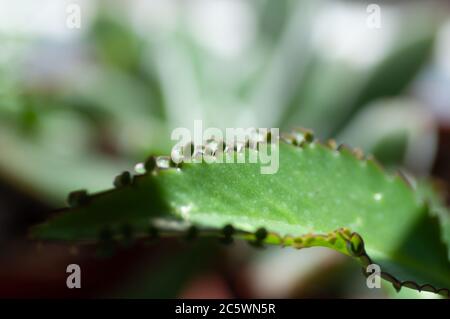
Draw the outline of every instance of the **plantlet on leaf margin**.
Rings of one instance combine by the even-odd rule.
[[[331,248],[354,258],[364,267],[374,262],[383,270],[382,277],[397,287],[406,287],[448,295],[450,284],[450,269],[447,256],[441,256],[442,251],[450,252],[448,247],[440,249],[448,243],[448,214],[433,212],[445,210],[436,208],[436,195],[432,190],[414,189],[404,179],[385,170],[372,158],[345,146],[337,147],[335,142],[322,143],[309,134],[300,137],[298,130],[287,136],[283,135],[277,147],[280,155],[280,170],[274,175],[260,175],[257,165],[250,163],[185,163],[181,168],[173,165],[167,157],[160,163],[161,157],[151,157],[143,164],[145,172],[132,178],[133,187],[121,187],[89,196],[84,192],[77,192],[70,202],[76,205],[61,210],[54,218],[32,229],[31,233],[34,238],[75,242],[98,242],[98,233],[107,225],[111,231],[115,229],[118,235],[107,242],[124,237],[116,225],[130,225],[136,240],[160,237],[216,237],[226,244],[236,239],[244,239],[256,246],[268,245],[291,246],[297,248],[321,246]],[[417,220],[430,220],[429,212],[440,217],[440,228],[429,232],[412,232]],[[407,243],[411,239],[420,244],[409,250]],[[121,175],[119,184],[127,183],[129,175]],[[243,145],[246,152],[258,152],[249,145]],[[413,238],[404,238],[411,231]],[[407,258],[398,258],[404,254]]]

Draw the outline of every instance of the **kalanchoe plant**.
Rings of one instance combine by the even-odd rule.
[[[225,242],[231,242],[235,239],[247,240],[257,247],[266,244],[301,248],[324,246],[354,258],[365,268],[374,262],[381,267],[381,277],[392,283],[397,290],[403,287],[449,295],[450,280],[449,253],[450,226],[448,213],[435,191],[425,182],[413,182],[400,173],[394,174],[383,169],[373,157],[364,155],[361,151],[338,145],[333,141],[323,143],[314,139],[311,134],[297,131],[283,136],[278,140],[273,138],[261,143],[273,143],[279,152],[279,172],[271,175],[260,174],[259,166],[251,163],[185,163],[177,165],[162,157],[151,157],[144,163],[145,171],[133,176],[126,171],[114,179],[115,189],[91,195],[84,191],[77,191],[68,196],[69,207],[61,210],[51,219],[31,230],[31,237],[43,240],[58,240],[73,243],[111,244],[115,242],[169,236],[192,237],[201,236],[218,238]],[[246,146],[242,151],[247,157],[259,148]]]

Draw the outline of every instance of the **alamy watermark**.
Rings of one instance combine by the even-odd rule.
[[[366,9],[366,11],[368,14],[366,21],[367,27],[370,29],[380,29],[381,27],[381,7],[377,4],[369,4]]]
[[[369,289],[377,288],[381,288],[381,268],[379,265],[375,264],[371,264],[367,266],[366,271],[368,275],[366,279],[366,284]]]
[[[69,264],[66,269],[66,273],[67,273],[71,274],[67,277],[66,282],[66,284],[67,288],[72,289],[77,288],[81,288],[81,269],[79,265],[75,264]]]
[[[81,8],[79,4],[75,3],[71,3],[66,6],[66,27],[70,29],[80,29],[81,27]]]
[[[194,123],[194,131],[181,127],[172,130],[171,139],[177,142],[172,149],[171,154],[172,161],[177,164],[182,163],[198,163],[202,162],[211,163],[222,163],[226,164],[237,163],[244,163],[261,164],[260,170],[261,174],[276,174],[279,168],[279,151],[278,147],[279,133],[279,128],[226,128],[225,133],[220,129],[212,127],[204,129],[202,120],[196,120]]]

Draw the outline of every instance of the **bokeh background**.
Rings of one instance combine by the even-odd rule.
[[[369,27],[368,1],[282,0],[135,0],[131,1],[57,0],[0,0],[0,297],[123,297],[127,298],[176,297],[321,297],[385,298],[418,296],[407,289],[397,296],[390,287],[368,290],[358,265],[330,250],[317,248],[300,251],[276,248],[255,249],[238,242],[229,247],[206,241],[163,240],[119,250],[111,257],[98,257],[94,248],[74,247],[32,242],[27,239],[27,228],[47,218],[53,209],[63,206],[68,192],[82,188],[92,192],[110,188],[114,176],[152,154],[168,154],[171,148],[170,132],[177,127],[193,128],[194,120],[202,119],[205,127],[278,127],[285,130],[298,126],[312,128],[321,139],[332,137],[374,154],[388,167],[402,166],[407,172],[450,182],[450,3],[446,1],[373,1],[380,9],[380,28]],[[66,286],[66,265],[78,263],[82,270],[82,289],[69,290]],[[74,3],[80,10],[80,29],[68,26]]]

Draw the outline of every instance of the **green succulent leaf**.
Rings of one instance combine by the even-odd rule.
[[[252,163],[185,163],[179,168],[166,157],[152,158],[146,162],[147,172],[133,177],[128,173],[120,174],[114,181],[116,189],[90,195],[83,191],[72,193],[69,197],[70,208],[63,209],[47,222],[33,228],[31,234],[35,239],[110,243],[131,238],[153,238],[157,236],[180,236],[192,238],[196,236],[217,237],[228,243],[235,238],[247,240],[255,246],[269,244],[302,248],[317,246],[328,247],[355,258],[364,268],[373,263],[380,265],[382,278],[392,282],[395,288],[406,287],[448,295],[450,284],[450,271],[447,248],[443,240],[447,235],[440,236],[448,227],[440,229],[438,221],[430,212],[432,191],[415,190],[401,174],[391,174],[384,171],[375,160],[347,147],[338,147],[331,141],[325,144],[297,135],[291,135],[280,142],[271,144],[272,152],[279,153],[279,170],[274,174],[261,174],[262,162]],[[259,150],[246,146],[242,154],[249,156],[257,154]],[[235,158],[239,154],[233,151]]]

